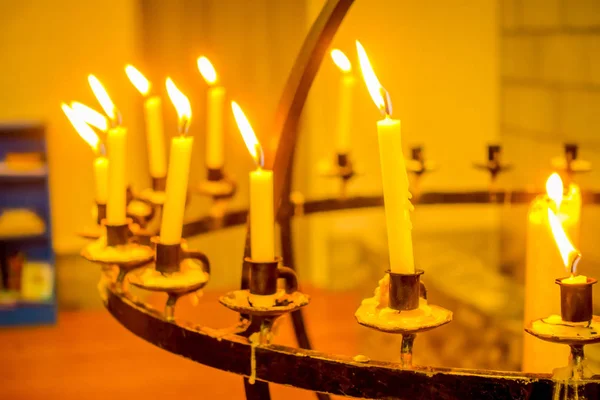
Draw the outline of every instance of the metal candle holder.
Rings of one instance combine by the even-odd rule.
[[[512,168],[511,164],[506,164],[502,162],[502,147],[499,145],[493,144],[495,145],[488,145],[487,150],[487,163],[483,164],[477,163],[474,164],[475,168],[483,170],[487,170],[490,174],[492,183],[494,183],[498,175],[503,172]]]
[[[226,211],[229,200],[234,196],[237,191],[237,185],[235,181],[226,175],[222,169],[218,169],[208,168],[207,173],[207,179],[199,184],[196,190],[199,194],[212,198],[214,204],[211,210],[211,214],[217,221],[220,224],[222,218]]]
[[[152,182],[152,190],[156,192],[164,192],[166,189],[166,180],[167,182],[166,176],[162,177],[153,177],[151,178]]]
[[[579,284],[568,284],[563,282],[564,277],[556,279],[555,283],[560,286],[561,304],[561,316],[564,321],[573,322],[586,322],[592,320],[593,314],[593,296],[592,287],[597,281],[596,279],[587,277],[587,282]]]
[[[339,178],[341,182],[340,193],[340,197],[346,198],[347,186],[349,181],[357,174],[349,154],[343,153],[337,153],[333,162],[329,160],[323,164],[319,171],[320,175],[327,177]]]
[[[452,312],[434,305],[428,305],[431,311],[431,319],[427,320],[419,317],[413,318],[408,314],[402,322],[391,325],[383,318],[379,317],[366,319],[359,313],[363,305],[356,314],[357,321],[362,325],[373,329],[388,333],[402,334],[402,339],[400,357],[402,367],[412,368],[412,358],[414,341],[418,333],[433,329],[448,323],[452,321]],[[420,308],[420,298],[427,300],[427,293],[425,285],[419,279],[424,272],[418,269],[412,274],[406,274],[394,273],[389,270],[385,272],[389,275],[389,290],[388,294],[389,302],[388,307],[401,313],[412,312]]]
[[[174,312],[175,306],[179,298],[183,296],[197,291],[203,288],[208,282],[210,275],[210,263],[208,258],[204,253],[194,250],[188,250],[183,240],[178,243],[172,244],[162,244],[159,237],[153,237],[152,241],[155,245],[155,262],[149,265],[130,279],[131,284],[142,289],[151,291],[167,293],[168,297],[164,311],[165,318],[171,322],[174,318]],[[144,274],[151,273],[155,271],[160,273],[159,281],[151,283],[145,282],[143,278]],[[173,284],[170,280],[176,272],[183,281],[178,284]],[[183,265],[188,261],[195,261],[200,263],[200,269],[195,265],[190,268]]]

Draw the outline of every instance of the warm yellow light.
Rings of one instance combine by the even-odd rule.
[[[262,148],[249,121],[240,107],[235,101],[231,101],[231,105],[235,120],[239,130],[242,135],[248,150],[258,166],[263,166]]]
[[[211,63],[206,56],[202,56],[197,59],[197,65],[199,70],[201,74],[205,80],[209,85],[214,85],[217,81],[218,77],[216,71]]]
[[[348,58],[341,50],[337,49],[333,49],[331,52],[331,56],[334,62],[340,69],[341,70],[346,73],[350,72],[352,67],[351,66],[350,60]]]
[[[145,96],[150,92],[151,85],[147,78],[137,69],[129,64],[125,66],[125,71],[128,77],[131,82],[140,93]]]
[[[60,104],[62,109],[73,126],[77,132],[92,148],[97,153],[99,147],[100,141],[97,134],[94,131],[71,107],[64,103]]]
[[[170,77],[167,77],[166,82],[166,86],[168,94],[172,102],[176,109],[178,115],[179,121],[179,129],[180,133],[186,133],[190,122],[192,113],[191,108],[189,100],[176,86]]]
[[[563,183],[561,177],[556,173],[551,174],[546,183],[546,191],[550,199],[551,199],[555,202],[557,210],[559,209],[563,199]]]
[[[565,267],[569,268],[571,273],[575,272],[576,265],[581,256],[580,252],[572,244],[563,228],[562,224],[556,214],[549,207],[548,212],[548,217],[551,230],[556,243],[564,263]]]
[[[387,115],[391,114],[389,99],[384,97],[384,93],[386,97],[387,97],[387,93],[379,81],[372,67],[365,50],[359,41],[357,39],[356,44],[358,55],[359,63],[363,77],[369,92],[376,106]]]
[[[105,89],[99,80],[95,76],[90,74],[88,77],[88,81],[91,87],[94,94],[105,112],[112,121],[117,121],[117,113],[116,108],[110,97]]]
[[[71,102],[71,107],[74,112],[85,122],[89,125],[93,126],[104,132],[106,132],[108,128],[108,123],[107,119],[104,115],[84,104],[79,102],[73,101],[75,102]]]

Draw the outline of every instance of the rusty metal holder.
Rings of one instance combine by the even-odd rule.
[[[347,186],[350,180],[357,174],[349,154],[340,154],[336,154],[333,162],[328,162],[323,165],[323,169],[319,171],[321,176],[329,178],[335,178],[340,179],[341,186],[340,187],[340,198],[346,198]]]
[[[157,271],[167,278],[169,274],[178,273],[186,274],[182,269],[182,263],[188,260],[194,260],[200,263],[202,271],[207,275],[207,279],[188,282],[179,286],[172,285],[164,286],[148,285],[141,281],[130,279],[130,283],[139,288],[150,291],[167,293],[168,297],[165,305],[164,314],[166,319],[170,321],[174,321],[174,314],[175,306],[179,298],[183,296],[197,291],[203,288],[208,282],[210,275],[210,262],[207,256],[203,252],[187,249],[183,240],[175,244],[162,244],[159,237],[153,237],[152,242],[155,246],[155,252],[154,263],[149,264],[139,273],[142,274],[148,269]]]
[[[195,191],[204,196],[211,197],[216,202],[231,199],[237,191],[237,185],[235,181],[226,175],[222,169],[217,169],[207,168],[207,179],[199,184]]]
[[[563,283],[563,278],[558,278],[554,282],[560,286],[561,304],[561,316],[564,321],[573,322],[582,322],[591,321],[593,314],[593,296],[592,287],[597,281],[596,279],[588,277],[586,283],[576,284],[567,284]]]
[[[507,164],[502,162],[502,147],[499,145],[488,145],[487,150],[487,163],[483,164],[479,163],[474,163],[474,168],[482,170],[487,170],[490,174],[491,178],[491,182],[494,183],[498,175],[502,172],[512,169],[512,164]]]

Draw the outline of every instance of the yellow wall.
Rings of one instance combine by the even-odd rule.
[[[0,3],[0,24],[2,31],[0,38],[0,53],[2,57],[0,80],[0,120],[29,119],[44,121],[47,127],[52,209],[52,218],[55,247],[58,252],[76,251],[81,243],[74,233],[91,220],[90,213],[93,201],[92,153],[85,143],[80,139],[60,110],[60,102],[77,99],[98,108],[85,79],[88,73],[94,73],[101,79],[123,114],[130,133],[130,146],[143,145],[137,95],[127,82],[123,70],[124,63],[137,57],[137,2],[133,0],[5,0]],[[129,161],[131,179],[138,181],[143,180],[145,168],[145,154]]]

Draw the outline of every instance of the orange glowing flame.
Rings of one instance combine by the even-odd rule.
[[[264,167],[264,160],[262,148],[249,121],[240,106],[233,100],[231,103],[232,110],[239,130],[242,135],[249,152],[259,167]]]
[[[563,183],[561,177],[556,173],[551,174],[546,183],[546,190],[549,197],[551,199],[555,202],[557,211],[559,209],[563,199]]]
[[[134,86],[143,96],[147,96],[150,91],[151,85],[147,78],[137,69],[133,65],[128,64],[125,68],[126,74],[131,82]]]
[[[110,119],[111,121],[116,122],[118,118],[118,113],[116,108],[106,90],[99,80],[93,75],[89,75],[88,80],[93,92],[100,104],[103,109]]]
[[[548,218],[550,227],[564,264],[571,274],[575,274],[577,265],[581,257],[581,253],[574,247],[563,228],[562,224],[556,214],[548,207]]]
[[[391,103],[388,92],[385,89],[380,83],[372,67],[366,52],[360,42],[357,39],[356,44],[361,71],[366,85],[371,97],[376,105],[386,116],[390,116],[392,112]]]
[[[350,60],[348,58],[341,50],[337,49],[333,49],[331,52],[331,56],[335,64],[339,67],[342,72],[348,73],[350,72],[352,67],[351,66]]]
[[[73,101],[71,105],[72,110],[86,123],[104,132],[106,132],[108,128],[108,123],[107,119],[104,115],[97,111],[84,104],[79,102]]]
[[[189,100],[176,86],[170,77],[167,77],[166,82],[166,86],[168,94],[177,112],[179,120],[179,133],[185,134],[188,130],[191,119],[192,114],[191,107]]]
[[[79,114],[74,111],[68,104],[62,103],[61,107],[63,111],[77,132],[91,147],[95,152],[98,152],[100,143],[99,137],[89,125],[81,118]]]
[[[197,65],[200,72],[208,85],[213,85],[217,82],[218,78],[216,71],[211,63],[206,56],[202,56],[197,59]]]

